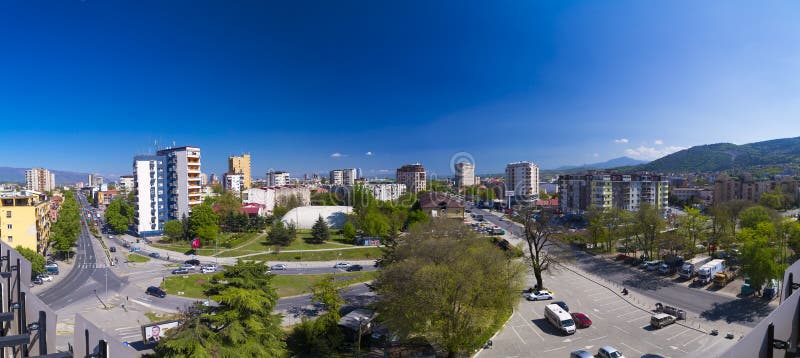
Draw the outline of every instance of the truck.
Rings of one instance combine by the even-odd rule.
[[[693,258],[684,262],[679,272],[680,277],[686,279],[690,279],[696,275],[699,268],[710,261],[712,257],[701,255]]]
[[[715,275],[724,271],[725,267],[725,260],[721,259],[715,259],[703,265],[697,272],[697,277],[694,282],[694,283],[702,286],[710,283]]]
[[[714,275],[713,280],[714,286],[719,287],[721,287],[720,288],[725,286],[735,278],[735,271],[729,271],[727,272],[721,272]]]
[[[658,271],[661,274],[667,275],[668,274],[670,275],[675,273],[679,267],[681,267],[683,263],[683,258],[679,256],[667,256],[662,264],[659,266]]]

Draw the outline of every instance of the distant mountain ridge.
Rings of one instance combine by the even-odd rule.
[[[625,156],[621,157],[615,158],[602,162],[589,164],[568,166],[563,166],[548,170],[559,171],[587,170],[596,169],[607,169],[621,167],[638,165],[648,163],[647,161],[639,160]]]
[[[56,185],[74,184],[77,182],[87,182],[89,173],[83,173],[58,170],[50,170],[55,176]],[[0,167],[0,182],[10,182],[25,183],[25,171],[31,168]]]
[[[740,145],[729,143],[721,143],[696,146],[670,154],[646,164],[624,167],[618,169],[628,171],[648,171],[666,173],[697,172],[707,172],[726,171],[738,169],[750,169],[763,166],[800,165],[800,137],[777,139]]]

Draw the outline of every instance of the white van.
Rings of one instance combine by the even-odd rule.
[[[663,313],[659,313],[651,316],[650,322],[653,327],[657,328],[661,328],[676,322],[676,318],[674,316],[667,314]]]
[[[546,319],[555,327],[561,331],[564,335],[574,334],[576,330],[576,326],[570,314],[564,310],[559,306],[555,304],[550,304],[545,306],[545,310],[544,314]]]

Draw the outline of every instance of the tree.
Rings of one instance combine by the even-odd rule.
[[[753,288],[760,292],[761,288],[771,279],[778,278],[785,268],[785,265],[780,265],[777,261],[779,254],[778,249],[770,245],[770,237],[774,232],[773,224],[768,222],[760,222],[755,228],[747,227],[742,229],[738,234],[740,239],[743,243],[741,252],[739,259],[742,265],[742,271],[746,276],[750,277],[750,282]]]
[[[51,240],[56,251],[64,253],[70,252],[78,239],[78,236],[82,231],[80,210],[76,201],[74,195],[71,191],[66,191],[64,197],[57,221],[51,226]]]
[[[784,197],[783,193],[779,190],[775,190],[769,192],[763,193],[760,197],[758,203],[762,206],[775,210],[779,210],[783,209],[784,205],[783,201]]]
[[[375,306],[387,326],[401,337],[423,336],[434,346],[446,351],[450,357],[470,352],[484,343],[486,335],[490,335],[495,326],[503,323],[519,300],[519,293],[522,288],[525,273],[523,265],[507,256],[500,248],[483,239],[463,224],[445,219],[439,219],[416,225],[400,239],[396,251],[396,260],[379,271],[375,284],[379,302]]]
[[[772,221],[773,215],[768,209],[762,206],[757,205],[743,210],[739,215],[739,222],[741,228],[748,228],[755,229],[760,223]]]
[[[601,242],[603,242],[606,236],[605,224],[606,222],[606,212],[604,208],[597,206],[590,206],[585,216],[588,223],[586,235],[589,243],[596,245]],[[606,251],[610,251],[612,247],[607,246],[605,247]]]
[[[356,229],[355,227],[349,219],[348,221],[346,221],[343,227],[342,232],[343,237],[350,243],[355,243],[356,235]]]
[[[409,228],[418,223],[425,223],[429,221],[430,219],[422,210],[416,209],[414,210],[410,210],[408,214],[408,224],[407,224]]]
[[[553,245],[550,239],[554,229],[550,221],[552,218],[552,212],[545,210],[536,210],[531,207],[527,207],[520,210],[520,216],[522,220],[524,236],[527,246],[529,255],[527,259],[536,279],[536,287],[543,288],[544,286],[542,273],[548,269],[550,264],[556,263],[557,259],[554,253],[548,251]]]
[[[287,246],[295,239],[295,235],[291,229],[286,227],[282,221],[278,221],[273,224],[271,229],[267,236],[267,243],[275,245]]]
[[[214,275],[210,281],[203,286],[205,295],[216,301],[220,305],[205,307],[199,305],[185,315],[181,324],[175,329],[170,331],[156,347],[155,352],[157,357],[279,357],[285,356],[285,347],[279,314],[272,314],[279,298],[271,282],[273,275],[264,274],[270,268],[263,263],[238,260],[236,265],[226,267],[225,271]]]
[[[18,245],[15,249],[22,256],[31,263],[31,270],[32,275],[34,275],[45,272],[45,257],[33,250]]]
[[[697,242],[701,239],[706,236],[708,224],[708,220],[702,215],[699,209],[687,206],[685,207],[686,215],[680,218],[678,227],[681,235],[687,239],[687,248],[688,257],[693,257],[695,253]]]
[[[133,218],[135,214],[134,210],[127,201],[120,197],[113,200],[111,202],[106,209],[104,216],[105,216],[106,221],[116,234],[121,234],[128,231],[129,225],[133,222]]]
[[[293,353],[299,353],[305,356],[324,357],[335,356],[337,351],[342,345],[344,337],[338,325],[340,317],[339,311],[344,301],[339,294],[331,274],[322,278],[312,286],[312,301],[323,305],[326,312],[312,321],[304,320],[292,333],[288,341]]]
[[[617,208],[611,208],[604,214],[604,222],[606,229],[605,235],[606,245],[609,251],[617,245],[618,240],[623,239],[627,239],[626,234],[633,218],[632,213],[626,210]],[[627,251],[628,240],[625,240],[625,246]]]
[[[639,209],[634,216],[634,228],[639,247],[641,247],[647,257],[653,258],[657,257],[657,245],[661,232],[665,229],[666,224],[659,212],[658,208],[651,204],[647,203],[642,203]]]
[[[312,243],[320,244],[329,239],[329,227],[326,221],[319,215],[318,219],[312,227],[311,231],[312,237],[310,241]]]
[[[219,232],[219,219],[212,206],[206,203],[203,203],[192,208],[189,218],[189,226],[190,238],[198,237],[208,241],[211,241],[216,239]]]
[[[375,237],[384,237],[388,234],[390,227],[388,220],[377,208],[372,207],[368,209],[363,219],[360,223],[360,228],[366,236]]]
[[[735,239],[734,235],[735,231],[736,219],[731,213],[727,207],[723,205],[716,205],[709,210],[711,217],[709,235],[711,245],[718,247],[726,247]]]
[[[176,220],[171,220],[166,222],[163,229],[164,233],[169,239],[171,241],[177,241],[183,238],[184,232],[183,227],[180,221]]]
[[[286,214],[290,210],[288,207],[280,206],[275,206],[273,210],[273,220],[276,221],[280,221]]]

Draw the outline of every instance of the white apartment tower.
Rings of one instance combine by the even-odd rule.
[[[341,185],[350,186],[355,185],[355,182],[358,176],[358,170],[355,168],[350,168],[348,169],[341,169],[331,170],[329,176],[331,186],[332,185]]]
[[[460,162],[455,165],[455,178],[456,186],[460,188],[471,186],[475,185],[475,167],[473,163]]]
[[[165,167],[169,200],[169,215],[170,219],[179,219],[185,215],[188,216],[192,207],[201,203],[201,153],[199,147],[184,146],[183,147],[169,148],[157,151],[157,154],[166,157]]]
[[[288,185],[290,182],[290,173],[282,171],[271,171],[266,174],[267,186],[279,186]]]
[[[129,175],[124,175],[126,176],[120,176],[118,182],[117,188],[121,193],[126,194],[130,193],[133,190],[134,186],[134,177]]]
[[[513,189],[516,200],[528,201],[538,199],[539,168],[536,164],[525,161],[512,163],[507,164],[505,172],[505,183],[507,192]]]
[[[246,183],[245,175],[240,173],[234,174],[228,173],[224,173],[222,183],[224,191],[232,191],[233,193],[240,194],[246,187],[245,181]]]
[[[25,174],[26,180],[26,189],[41,192],[55,190],[55,183],[54,174],[47,170],[42,168],[34,168],[26,170]]]
[[[141,155],[134,157],[133,172],[135,203],[135,212],[134,222],[137,233],[141,236],[147,236],[160,235],[163,231],[163,227],[168,218],[168,206],[169,202],[166,184],[167,177],[165,173],[166,157],[159,155]]]
[[[343,172],[344,171],[336,169],[338,170],[331,170],[329,173],[329,183],[332,185],[343,185]]]

